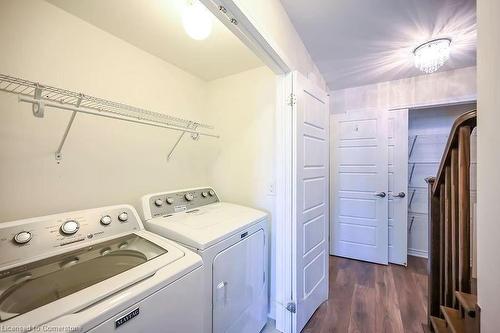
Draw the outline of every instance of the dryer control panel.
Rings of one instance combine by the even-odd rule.
[[[195,209],[201,206],[216,203],[220,201],[215,191],[209,187],[199,188],[175,191],[151,194],[147,195],[142,198],[143,210],[146,220],[153,218],[172,214],[189,210]]]

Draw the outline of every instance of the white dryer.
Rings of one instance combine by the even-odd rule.
[[[180,243],[201,255],[204,263],[205,312],[206,332],[220,333],[224,332],[247,333],[259,333],[266,323],[268,308],[268,216],[265,212],[234,204],[221,202],[213,189],[208,187],[152,194],[143,197],[142,202],[146,229]]]
[[[59,214],[4,223],[0,223],[0,326],[2,331],[83,332],[117,332],[125,333],[150,332],[184,332],[197,333],[203,330],[202,286],[202,260],[197,254],[144,229],[135,209],[127,205],[114,206]]]

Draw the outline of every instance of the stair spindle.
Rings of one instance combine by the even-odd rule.
[[[451,218],[450,222],[451,228],[451,239],[452,275],[451,279],[452,285],[452,295],[454,295],[454,291],[458,290],[459,280],[459,225],[458,221],[459,209],[458,186],[458,149],[454,147],[451,151]],[[456,308],[458,307],[455,296],[453,297],[452,306]]]
[[[470,250],[470,141],[471,129],[468,125],[460,128],[459,132],[458,149],[458,156],[459,162],[458,171],[459,175],[458,188],[460,205],[459,206],[459,269],[460,291],[470,293],[471,289]]]

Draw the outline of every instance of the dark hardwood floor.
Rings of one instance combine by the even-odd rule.
[[[414,257],[408,257],[408,267],[393,265],[386,266],[330,256],[330,282],[329,299],[319,307],[305,327],[302,333],[319,333],[330,332],[389,333],[393,332],[416,333],[423,333],[426,325],[427,284],[426,259]]]

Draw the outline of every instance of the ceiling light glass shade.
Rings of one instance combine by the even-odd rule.
[[[213,20],[211,14],[201,3],[197,1],[193,1],[188,4],[184,10],[182,17],[183,26],[187,34],[192,38],[196,40],[203,40],[207,38],[210,34],[212,30],[213,24]]]
[[[447,38],[441,38],[432,40],[418,46],[413,52],[414,56],[415,66],[424,72],[429,74],[434,72],[444,65],[444,63],[450,58],[450,53],[451,39]]]

